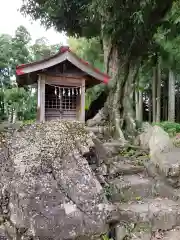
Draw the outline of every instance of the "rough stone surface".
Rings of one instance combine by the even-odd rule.
[[[84,236],[89,239],[98,237],[108,229],[107,222],[107,218],[111,218],[114,207],[109,205],[104,195],[100,184],[95,177],[86,160],[82,155],[89,151],[89,148],[94,146],[91,136],[86,132],[80,123],[74,122],[51,121],[44,124],[37,124],[23,128],[19,131],[14,133],[13,136],[9,135],[5,136],[1,135],[0,147],[1,152],[0,163],[1,167],[0,186],[1,199],[0,212],[3,224],[9,235],[19,237],[18,239],[36,239],[34,238],[52,240],[69,239],[77,239]]]
[[[162,152],[170,152],[173,147],[173,143],[170,138],[167,132],[165,132],[162,128],[158,126],[153,126],[151,135],[152,134],[150,138],[149,143],[150,154],[152,157],[155,153]]]
[[[152,234],[151,233],[147,233],[142,232],[138,233],[135,233],[131,234],[131,238],[129,239],[134,240],[152,240]]]
[[[161,197],[166,198],[173,200],[179,200],[180,198],[180,194],[179,189],[175,189],[171,186],[166,184],[167,183],[161,180],[157,180],[155,183],[154,190],[155,188],[156,195]]]
[[[149,141],[152,135],[152,133],[153,127],[148,123],[143,123],[142,129],[142,133],[139,135],[139,139],[141,147],[144,149],[149,149]]]
[[[117,225],[115,228],[115,239],[118,240],[123,240],[127,235],[128,237],[128,232],[125,226],[121,225]]]
[[[109,171],[108,172],[110,177],[116,176],[119,175],[128,175],[142,172],[144,171],[144,167],[143,166],[135,165],[127,163],[120,161],[118,162],[114,161],[116,162],[112,162],[109,167]]]
[[[114,141],[116,140],[108,142],[107,142],[102,145],[107,149],[107,153],[109,157],[112,157],[118,154],[119,154],[119,153],[122,148],[122,142],[118,141]]]
[[[180,238],[180,229],[175,229],[171,230],[165,233],[162,239],[165,240],[179,240]]]
[[[122,176],[111,181],[111,185],[112,185],[114,190],[112,194],[112,199],[114,202],[119,201],[127,201],[125,202],[132,200],[141,199],[145,197],[150,197],[154,195],[153,184],[153,182],[143,175],[137,175],[128,175]]]
[[[157,152],[169,151],[170,150],[173,148],[173,143],[170,138],[168,134],[162,128],[158,126],[153,126],[153,128],[150,124],[146,124],[143,129],[143,133],[139,136],[140,140],[140,145],[145,149],[149,149],[151,155],[155,154]]]
[[[147,128],[147,132],[142,133],[143,138],[142,139],[142,144],[144,140],[146,145],[148,141],[149,143],[150,157],[150,163],[148,167],[148,172],[151,176],[156,177],[159,175],[160,178],[170,185],[176,188],[180,187],[180,148],[175,148],[172,141],[169,137],[168,133],[165,132],[162,128],[158,126],[154,126],[154,127],[149,126],[149,128]]]
[[[142,232],[132,233],[130,237],[131,240],[159,240],[157,239],[166,240],[179,240],[180,238],[180,232],[179,228],[177,228],[167,231],[158,230],[155,232],[148,232],[150,233]]]
[[[180,187],[180,148],[173,148],[172,151],[167,152],[157,153],[152,156],[151,157],[151,163],[156,167],[155,171],[163,177],[164,177],[165,181],[169,184],[174,187]]]
[[[178,226],[180,223],[180,215],[179,206],[177,202],[171,200],[165,199],[149,199],[138,202],[122,204],[119,204],[120,216],[121,221],[127,222],[142,223],[146,223],[151,226],[153,232],[154,231],[158,229],[165,230],[169,230],[173,228],[174,226]]]

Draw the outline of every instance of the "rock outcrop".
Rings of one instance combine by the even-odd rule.
[[[150,154],[153,155],[158,152],[166,152],[170,151],[173,147],[173,145],[172,141],[169,136],[161,127],[157,126],[151,126],[150,124],[146,123],[143,128],[143,133],[139,136],[140,140],[140,144],[144,149],[148,149],[150,150]]]
[[[70,240],[107,239],[106,237],[102,238],[102,234],[108,233],[108,237],[114,240],[136,239],[143,240],[161,239],[166,240],[177,239],[179,235],[180,217],[180,186],[179,175],[180,169],[179,159],[180,151],[172,145],[171,141],[166,133],[158,127],[153,127],[149,125],[140,140],[144,139],[144,148],[151,150],[150,159],[145,166],[134,157],[128,158],[120,155],[121,151],[120,143],[116,141],[102,143],[94,134],[88,133],[82,124],[75,122],[51,121],[44,124],[34,124],[15,131],[11,128],[12,133],[5,132],[0,135],[0,201],[0,239],[4,236],[11,240],[40,240]]]
[[[170,185],[176,188],[180,187],[180,148],[176,148],[173,144],[173,142],[170,138],[168,134],[162,128],[158,126],[154,126],[154,127],[149,126],[147,127],[145,132],[141,134],[140,138],[143,146],[148,146],[150,153],[150,161],[149,166],[151,165],[152,172],[154,175],[158,175],[162,178]]]
[[[157,153],[164,152],[168,152],[172,150],[173,149],[173,145],[172,141],[169,136],[167,132],[165,132],[162,128],[158,126],[154,126],[153,128],[152,126],[151,138],[150,136],[149,143],[150,155],[152,156],[156,154]]]
[[[1,198],[0,213],[0,223],[6,235],[14,239],[51,239],[55,240],[66,239],[80,239],[81,236],[84,239],[99,238],[100,235],[108,231],[108,227],[107,220],[112,213],[113,209],[109,204],[104,194],[101,186],[83,155],[90,151],[88,150],[94,147],[94,143],[90,134],[86,132],[84,128],[80,123],[74,122],[51,121],[43,124],[35,124],[21,129],[11,134],[1,135],[1,151],[0,162],[1,166],[0,187]]]

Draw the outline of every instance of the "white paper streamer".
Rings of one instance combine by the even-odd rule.
[[[59,87],[59,99],[61,99],[61,91]]]

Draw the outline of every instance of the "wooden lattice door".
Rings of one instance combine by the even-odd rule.
[[[50,85],[49,88],[51,88],[51,91],[47,91],[45,99],[45,110],[46,120],[57,119],[55,118],[66,119],[70,119],[74,120],[78,119],[79,103],[80,96],[81,92],[81,88],[80,87],[62,86],[54,86]],[[53,92],[52,90],[53,87]]]

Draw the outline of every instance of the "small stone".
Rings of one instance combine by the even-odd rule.
[[[118,225],[115,227],[116,240],[123,240],[128,234],[127,229],[124,227],[126,226]]]

